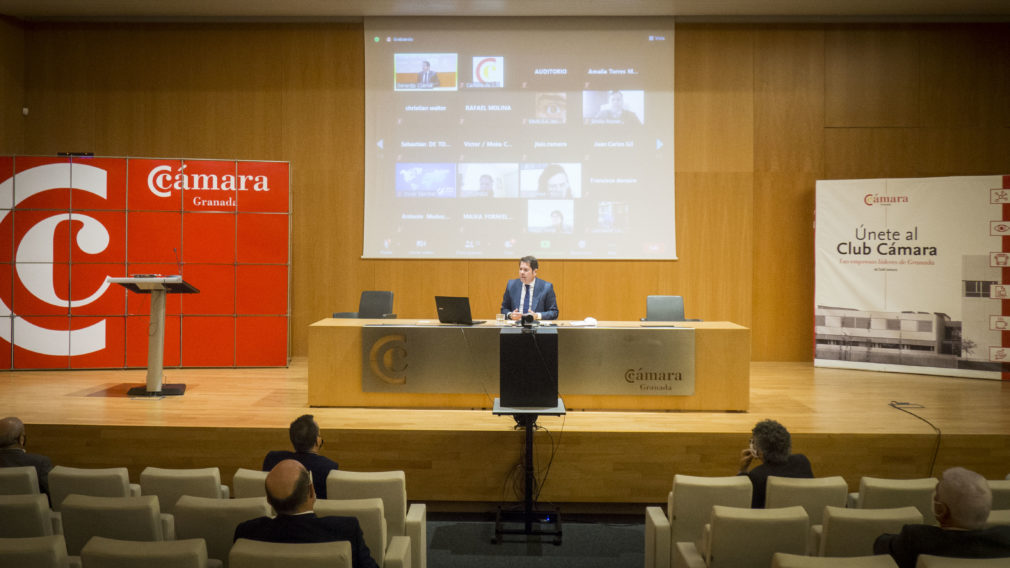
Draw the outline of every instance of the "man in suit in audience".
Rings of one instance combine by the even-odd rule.
[[[39,454],[28,453],[25,448],[26,444],[25,428],[23,423],[18,417],[7,417],[0,420],[0,467],[32,466],[36,469],[40,492],[49,495],[48,474],[53,466],[49,458]]]
[[[354,568],[378,568],[364,540],[362,531],[356,518],[339,516],[317,517],[313,511],[316,495],[307,470],[300,462],[288,459],[278,463],[267,475],[265,485],[268,501],[278,515],[274,518],[265,516],[242,522],[235,528],[234,541],[242,538],[267,542],[290,543],[311,543],[341,541],[349,541],[352,548],[352,564]]]
[[[537,320],[554,320],[558,318],[559,313],[553,286],[550,282],[536,278],[538,267],[538,260],[532,256],[524,256],[519,262],[519,278],[508,280],[501,307],[501,311],[510,319],[519,320],[524,315],[530,314]]]
[[[992,494],[987,481],[979,474],[961,467],[955,467],[945,471],[935,490],[933,501],[934,514],[940,526],[920,524],[905,525],[899,534],[884,534],[877,538],[874,544],[874,554],[890,554],[901,568],[915,568],[919,554],[964,558],[1010,558],[1010,526],[996,526],[985,528],[992,504]]]
[[[315,493],[320,499],[327,499],[326,479],[330,471],[338,469],[338,463],[320,454],[324,441],[320,434],[320,430],[312,415],[308,414],[299,417],[291,423],[288,434],[295,451],[271,451],[265,456],[262,467],[262,471],[270,471],[280,462],[287,459],[292,459],[299,462],[312,473],[312,477]]]

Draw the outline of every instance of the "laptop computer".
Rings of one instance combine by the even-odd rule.
[[[471,312],[468,297],[458,297],[436,296],[435,299],[438,318],[441,323],[464,325],[472,325],[485,323],[484,319],[476,321],[472,320]]]

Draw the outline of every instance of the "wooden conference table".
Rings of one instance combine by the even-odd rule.
[[[568,409],[731,411],[747,411],[749,406],[750,329],[730,322],[677,322],[659,326],[656,322],[604,321],[593,327],[577,327],[561,319],[556,326],[559,338],[559,393]],[[431,320],[380,320],[327,318],[309,325],[308,404],[319,407],[453,408],[491,408],[498,391],[498,327],[493,320],[476,326],[445,326]],[[608,384],[590,374],[632,351],[665,345],[671,335],[679,346],[679,355],[658,354],[677,361],[684,359],[694,384],[684,394],[651,393],[628,394],[628,384],[643,376],[642,368],[628,367],[625,378],[610,376]]]

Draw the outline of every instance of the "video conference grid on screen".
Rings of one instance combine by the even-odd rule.
[[[674,218],[673,83],[673,22],[656,27],[656,20],[542,19],[525,18],[365,19],[366,103],[366,149],[364,258],[513,258],[530,253],[542,258],[676,259]]]

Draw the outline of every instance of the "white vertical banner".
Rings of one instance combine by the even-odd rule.
[[[1003,246],[1003,234],[1010,234],[1010,221],[1004,220],[1003,204],[1008,198],[1001,175],[966,177],[820,181],[816,183],[815,366],[869,369],[914,373],[1000,379],[1010,348],[1004,348],[1001,331],[1010,328],[1010,317],[1003,317],[1002,299],[1010,296],[1003,268],[1010,265],[1010,256]]]

